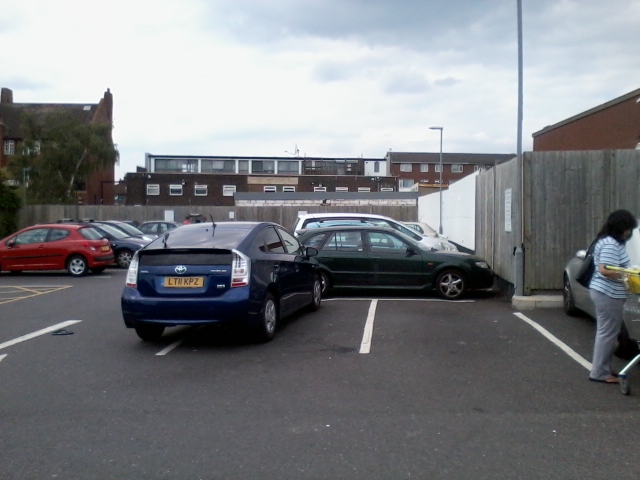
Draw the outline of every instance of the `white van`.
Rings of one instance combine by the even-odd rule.
[[[389,217],[375,214],[347,213],[312,213],[298,216],[294,225],[293,231],[296,236],[303,230],[328,226],[348,225],[352,225],[360,223],[389,227],[399,231],[408,236],[428,246],[437,251],[458,251],[457,247],[446,239],[422,235],[403,224]]]

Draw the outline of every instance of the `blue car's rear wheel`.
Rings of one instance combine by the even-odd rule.
[[[255,335],[257,340],[261,342],[268,342],[274,338],[278,322],[278,307],[275,298],[271,293],[267,293],[264,300],[255,328]]]
[[[161,338],[165,328],[163,325],[145,324],[138,324],[135,326],[135,330],[140,339],[147,341],[155,341]]]

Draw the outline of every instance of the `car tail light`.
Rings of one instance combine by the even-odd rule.
[[[139,264],[137,251],[133,256],[128,269],[126,279],[126,287],[137,288],[137,280],[138,268]]]
[[[250,262],[248,257],[237,251],[233,250],[232,267],[232,273],[231,288],[247,286],[249,284],[250,268]]]
[[[87,248],[91,250],[97,250],[97,249],[94,243],[88,241],[84,241],[80,243],[82,247]]]

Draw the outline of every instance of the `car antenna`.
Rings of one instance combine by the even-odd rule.
[[[169,237],[170,233],[169,232],[164,235],[163,240],[164,248],[168,248],[167,241]]]
[[[212,217],[211,215],[212,225],[212,237],[216,236],[215,235],[215,230],[217,226],[215,223],[215,222]]]

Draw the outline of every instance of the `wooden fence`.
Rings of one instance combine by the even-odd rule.
[[[319,206],[258,206],[236,207],[202,207],[198,209],[199,213],[218,222],[223,221],[271,221],[292,229],[299,213],[303,211],[310,213],[327,212],[347,212],[370,213],[385,215],[401,221],[418,221],[417,206],[360,205],[356,206],[327,207]],[[166,211],[172,211],[175,221],[182,222],[191,211],[190,207],[154,206],[51,205],[31,205],[21,209],[19,217],[19,228],[39,223],[55,222],[61,219],[128,220],[135,220],[139,222],[150,220],[164,220]]]
[[[524,291],[526,295],[543,291],[554,291],[562,289],[562,277],[564,265],[578,250],[587,247],[611,211],[624,207],[640,217],[640,150],[609,150],[602,151],[528,152],[523,157],[524,210],[521,214],[520,183],[517,178],[517,159],[500,165],[478,176],[476,187],[476,252],[489,260],[498,275],[511,283],[515,283],[514,249],[516,245],[516,228],[523,227],[524,265]],[[509,222],[506,213],[508,209],[507,190],[511,190],[511,232],[507,231]]]

